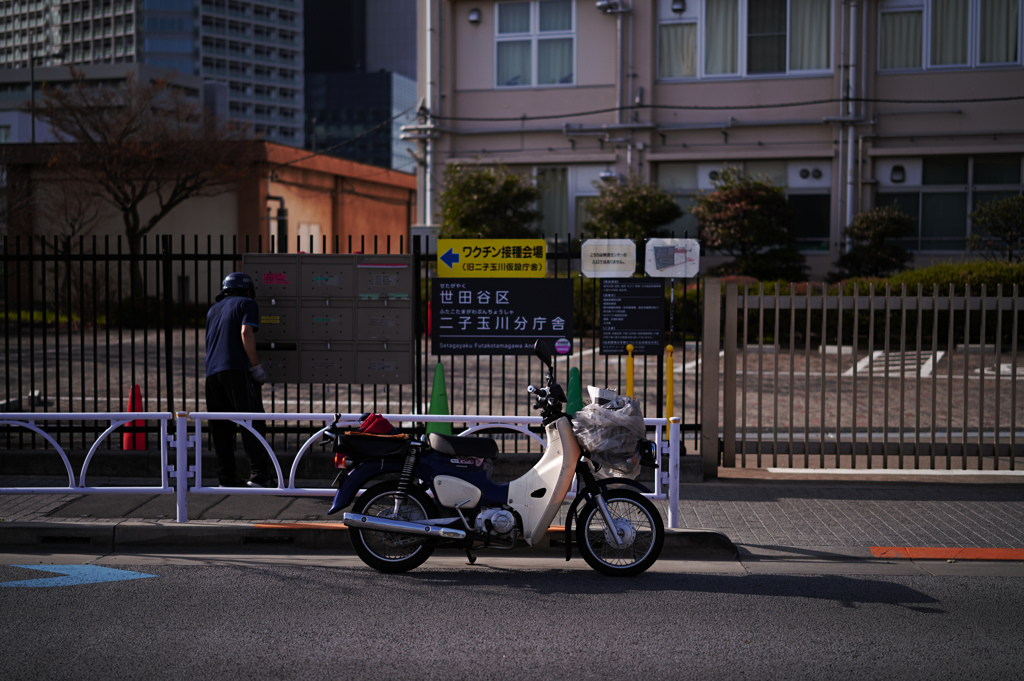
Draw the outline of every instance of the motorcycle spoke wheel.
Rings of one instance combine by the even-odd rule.
[[[390,573],[406,572],[419,566],[431,555],[437,540],[408,534],[352,528],[350,532],[353,546],[361,559],[368,565],[381,572]],[[399,512],[395,515],[395,504],[399,494],[396,482],[385,482],[369,489],[356,501],[352,512],[364,515],[414,522],[421,522],[437,515],[434,505],[428,496],[417,488],[409,490]]]
[[[603,495],[613,522],[614,530],[609,527],[597,505],[590,503],[583,509],[576,530],[576,541],[578,550],[591,567],[602,574],[613,576],[631,576],[642,573],[656,561],[662,550],[665,535],[664,526],[660,513],[652,503],[640,494],[631,490],[611,490]],[[617,545],[612,535],[613,531],[620,537],[623,545]]]

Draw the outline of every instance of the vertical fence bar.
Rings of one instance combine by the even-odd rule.
[[[851,467],[857,469],[858,425],[858,408],[859,404],[858,397],[858,372],[859,316],[860,312],[859,289],[858,283],[854,281],[853,290],[853,318],[851,352],[852,365],[851,374]],[[869,406],[871,401],[869,396],[868,401]]]
[[[932,361],[931,384],[930,454],[929,469],[935,470],[936,458],[938,415],[937,411],[938,373],[939,316],[939,291],[938,284],[933,284],[932,297],[932,306],[933,314],[931,344]],[[950,304],[948,312],[952,313],[952,308]]]
[[[1015,283],[1013,287],[1012,310],[1011,357],[1011,370],[1010,413],[1014,420],[1017,414],[1017,391],[1016,387],[1020,381],[1018,375],[1018,348],[1020,336],[1019,319],[1019,298],[1020,294],[1019,285]],[[1010,470],[1016,470],[1016,431],[1018,426],[1024,427],[1024,425],[1013,422],[1010,429]]]
[[[835,397],[836,401],[835,444],[836,468],[842,468],[841,462],[842,442],[842,383],[843,331],[843,320],[845,315],[843,286],[839,285],[837,293],[837,304],[836,373],[837,380]]]
[[[825,455],[826,393],[826,373],[825,369],[826,361],[827,325],[827,290],[823,282],[821,288],[821,306],[822,312],[821,333],[819,345],[820,371],[819,431],[819,467],[825,468]]]
[[[725,316],[723,378],[723,396],[722,403],[723,441],[722,466],[729,467],[736,467],[736,368],[738,315],[737,310],[738,285],[734,282],[725,283],[725,304],[722,312]],[[717,379],[719,360],[717,350],[712,356],[707,341],[703,348],[702,368],[707,377]],[[716,379],[715,390],[704,397],[704,404],[715,404],[718,400]],[[705,300],[705,315],[711,305],[722,306],[720,297],[714,300]],[[708,433],[709,424],[702,416],[702,433]],[[705,286],[705,299],[711,287]],[[709,324],[705,324],[705,329],[713,329]],[[708,368],[713,366],[714,370],[713,376]],[[703,387],[710,387],[705,380]],[[717,289],[721,290],[720,282]]]
[[[757,364],[758,368],[757,385],[757,420],[755,424],[757,436],[757,468],[762,467],[763,443],[763,429],[761,424],[763,416],[763,397],[764,393],[763,384],[764,370],[763,366],[764,348],[764,319],[765,315],[764,304],[764,285],[762,281],[759,285],[758,302]]]
[[[874,400],[874,343],[876,308],[875,289],[873,281],[869,286],[868,345],[867,349],[868,359],[868,395],[871,396],[868,406],[867,421],[867,468],[871,469],[873,465],[873,452],[874,436],[873,432]]]
[[[773,347],[774,351],[773,356],[773,405],[772,462],[773,467],[777,467],[779,446],[778,436],[779,422],[779,368],[780,302],[779,293],[780,283],[776,282],[774,301],[774,321],[773,334],[774,340]]]
[[[674,416],[668,420],[668,527],[679,527],[679,443],[682,438],[682,434],[679,429],[680,417]]]
[[[969,411],[969,364],[970,338],[971,306],[970,285],[968,282],[965,286],[965,295],[964,299],[965,305],[963,355],[964,366],[963,371],[963,400],[961,442],[961,462],[962,470],[968,470],[968,433]]]
[[[890,397],[889,393],[891,333],[891,285],[887,283],[885,297],[884,353],[883,366],[884,376],[883,380],[884,392],[883,427],[883,469],[889,469],[889,429],[890,417],[889,408]]]
[[[946,469],[951,470],[953,457],[952,448],[953,408],[954,338],[955,328],[954,323],[955,313],[954,286],[951,282],[949,287],[948,299],[949,303],[949,315],[947,339],[947,355],[948,359],[947,384],[947,406],[946,449]]]
[[[811,438],[810,433],[810,412],[811,408],[810,399],[811,390],[810,365],[812,317],[811,312],[812,304],[811,287],[808,283],[805,293],[805,342],[804,354],[805,382],[804,429],[804,467],[809,467]]]
[[[977,421],[978,425],[977,448],[977,470],[981,470],[983,466],[985,410],[984,412],[985,380],[985,346],[987,339],[986,329],[987,313],[987,291],[986,284],[981,284],[980,301],[979,362],[978,416]]]
[[[900,299],[900,356],[899,365],[900,369],[899,380],[899,411],[897,423],[898,427],[898,469],[904,469],[905,441],[905,427],[906,369],[905,362],[906,356],[907,308],[906,283],[901,284]]]
[[[176,457],[175,471],[176,481],[176,523],[188,523],[188,507],[187,498],[189,470],[188,461],[188,439],[187,412],[177,412],[175,416],[176,420],[175,435]],[[197,422],[196,451],[196,460],[195,479],[197,484],[201,484],[200,473],[201,469],[198,427]],[[166,444],[162,444],[162,449],[166,449]]]
[[[1000,470],[1000,460],[1001,446],[999,429],[1001,421],[1001,370],[1003,315],[1003,288],[1001,282],[997,285],[996,300],[996,324],[994,353],[995,359],[995,386],[994,395],[995,407],[994,411],[993,446],[994,453],[993,458],[994,470]],[[984,365],[982,371],[982,380],[984,380]],[[1011,428],[1013,425],[1013,419],[1011,419]]]
[[[795,467],[794,436],[795,370],[796,321],[796,286],[791,283],[789,301],[789,378],[788,441],[789,467]]]
[[[740,354],[741,366],[741,392],[742,398],[739,405],[741,422],[741,431],[739,449],[742,465],[746,467],[747,460],[746,456],[747,450],[746,444],[747,438],[747,339],[749,335],[749,286],[744,283],[743,318],[743,331]]]
[[[921,388],[922,378],[921,374],[922,360],[924,353],[922,345],[923,328],[923,285],[919,283],[917,290],[917,306],[915,380],[915,423],[914,446],[914,469],[920,469],[921,427],[921,413],[922,409],[921,398]]]

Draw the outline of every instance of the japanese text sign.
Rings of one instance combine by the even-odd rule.
[[[437,243],[438,261],[438,277],[522,277],[538,278],[546,276],[546,242],[542,239],[439,239]]]
[[[634,273],[636,266],[636,244],[630,239],[590,239],[582,243],[581,250],[581,273],[590,278],[615,277],[631,277]]]
[[[542,338],[559,354],[569,354],[572,348],[573,287],[570,279],[491,279],[487,280],[465,279],[437,279],[432,286],[431,309],[432,350],[434,354],[473,355],[533,355],[534,342]]]

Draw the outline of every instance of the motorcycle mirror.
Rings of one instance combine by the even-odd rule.
[[[538,339],[535,343],[534,350],[535,348],[535,355],[547,366],[549,371],[552,370],[552,357],[550,348],[543,339]]]

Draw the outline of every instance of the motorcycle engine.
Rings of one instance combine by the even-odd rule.
[[[496,536],[506,536],[515,530],[515,516],[508,510],[500,508],[488,508],[483,510],[476,516],[474,524],[476,530]]]

